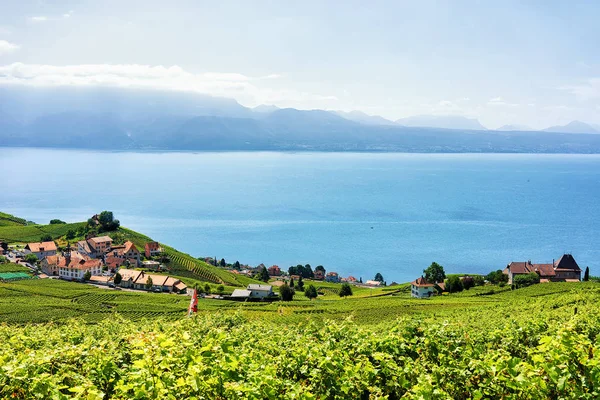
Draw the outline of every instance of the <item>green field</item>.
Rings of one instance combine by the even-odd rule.
[[[499,289],[492,295],[490,287],[424,300],[411,299],[405,292],[381,297],[361,297],[336,300],[293,301],[288,303],[242,303],[200,299],[198,314],[191,319],[184,316],[189,297],[163,294],[127,293],[60,281],[40,280],[0,284],[0,321],[8,322],[0,325],[0,398],[171,399],[189,398],[224,399],[400,399],[496,399],[597,399],[600,395],[600,283],[549,283],[516,290]]]

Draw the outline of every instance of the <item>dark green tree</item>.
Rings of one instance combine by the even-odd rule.
[[[267,268],[263,266],[260,270],[260,280],[262,280],[264,282],[268,282],[269,280],[269,276]]]
[[[307,298],[312,299],[316,298],[318,294],[317,293],[316,287],[312,284],[309,284],[304,293]]]
[[[459,292],[463,290],[463,285],[459,277],[455,275],[449,277],[446,281],[445,286],[447,291],[451,293]]]
[[[382,282],[383,284],[384,280],[384,279],[381,273],[377,272],[374,278],[375,281]]]
[[[425,276],[426,280],[431,283],[439,283],[444,281],[446,277],[445,272],[442,266],[435,262],[431,262],[433,263],[423,271]]]
[[[34,254],[27,254],[25,257],[25,261],[30,264],[36,264],[38,261],[38,259],[36,255]]]
[[[66,234],[65,236],[67,240],[70,240],[76,237],[76,233],[75,230],[71,229],[69,229]]]
[[[237,261],[233,264],[233,268],[236,270],[240,270],[241,269],[239,261]]]
[[[352,296],[353,294],[351,286],[347,283],[343,283],[341,286],[339,293],[339,296],[342,297]]]
[[[324,267],[322,265],[318,265],[315,269],[315,272],[320,271],[325,275],[326,271]]]
[[[59,219],[52,219],[51,221],[50,219],[50,224],[65,224],[67,223]]]
[[[297,285],[297,289],[302,292],[303,290],[304,292],[304,285],[303,278],[304,277],[300,276]]]
[[[589,268],[590,267],[586,266],[586,269],[585,269],[583,281],[589,281]]]
[[[153,284],[152,278],[150,277],[148,277],[145,284],[145,288],[148,290],[150,290],[152,288]]]
[[[41,242],[53,241],[52,240],[52,236],[50,234],[46,234],[42,236],[41,237]]]
[[[226,266],[226,262],[225,262],[224,258],[222,258],[219,263],[220,268],[221,267],[225,267]]]
[[[310,264],[306,264],[304,267],[303,276],[305,278],[310,279],[314,278],[314,273]]]
[[[295,287],[295,285],[294,278],[291,278],[290,281],[289,285],[293,290]]]
[[[280,286],[279,289],[280,296],[282,301],[289,301],[293,300],[293,295],[294,297],[295,292],[293,288],[286,284]]]
[[[204,291],[206,294],[210,294],[211,292],[211,287],[207,282],[204,287]]]
[[[120,222],[114,218],[112,211],[102,211],[98,216],[98,221],[100,224],[100,232],[108,231],[112,231],[117,230],[120,226]],[[89,219],[88,222],[89,225]]]
[[[502,270],[497,270],[489,273],[485,278],[488,281],[493,284],[507,283],[508,281],[508,275],[503,273]]]
[[[92,276],[90,271],[88,271],[90,270],[86,271],[83,277],[84,282],[85,281],[89,281],[91,277]]]
[[[114,277],[114,283],[115,285],[119,285],[121,283],[122,279],[122,278],[121,274],[117,272]]]
[[[217,285],[217,291],[220,295],[221,294],[223,293],[225,289],[223,285],[219,285],[218,287]]]

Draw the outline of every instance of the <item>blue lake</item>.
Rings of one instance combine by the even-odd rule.
[[[188,153],[100,152],[61,150],[0,148],[0,210],[44,224],[53,218],[81,222],[100,210],[112,210],[122,224],[196,256],[215,256],[231,262],[276,264],[285,268],[298,264],[324,265],[327,270],[369,279],[380,271],[388,282],[402,282],[416,278],[434,260],[451,272],[485,273],[505,267],[511,260],[551,261],[566,252],[572,253],[583,269],[587,264],[597,276],[600,256],[600,155],[401,154],[345,153],[272,153],[252,152]]]

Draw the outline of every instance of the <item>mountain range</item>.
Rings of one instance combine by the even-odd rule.
[[[99,87],[95,88],[54,87],[35,88],[13,85],[0,87],[0,145],[105,149],[110,150],[135,149],[210,150],[286,150],[355,151],[456,152],[567,152],[600,153],[600,135],[589,135],[599,132],[594,126],[575,121],[562,127],[552,127],[545,131],[531,131],[518,126],[506,126],[496,130],[488,130],[476,120],[458,116],[418,116],[392,121],[379,116],[372,116],[359,111],[345,112],[341,111],[282,109],[272,105],[263,105],[250,109],[231,99],[213,97],[196,93]]]

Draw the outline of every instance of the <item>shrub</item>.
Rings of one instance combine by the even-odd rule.
[[[314,285],[310,284],[306,289],[304,293],[307,298],[312,299],[316,298],[318,294],[317,295],[317,291]]]
[[[294,289],[291,287],[286,283],[285,284],[279,287],[279,291],[280,295],[282,301],[289,301],[293,300],[293,297],[295,293]]]
[[[540,278],[538,274],[536,273],[530,273],[528,274],[523,274],[515,275],[513,278],[513,284],[514,282],[516,288],[520,288],[529,286],[540,282]]]
[[[458,276],[450,276],[446,281],[446,290],[451,293],[459,292],[463,290],[464,289],[463,284]]]
[[[352,296],[353,294],[351,286],[347,283],[343,283],[345,284],[342,284],[339,294],[340,297]]]

